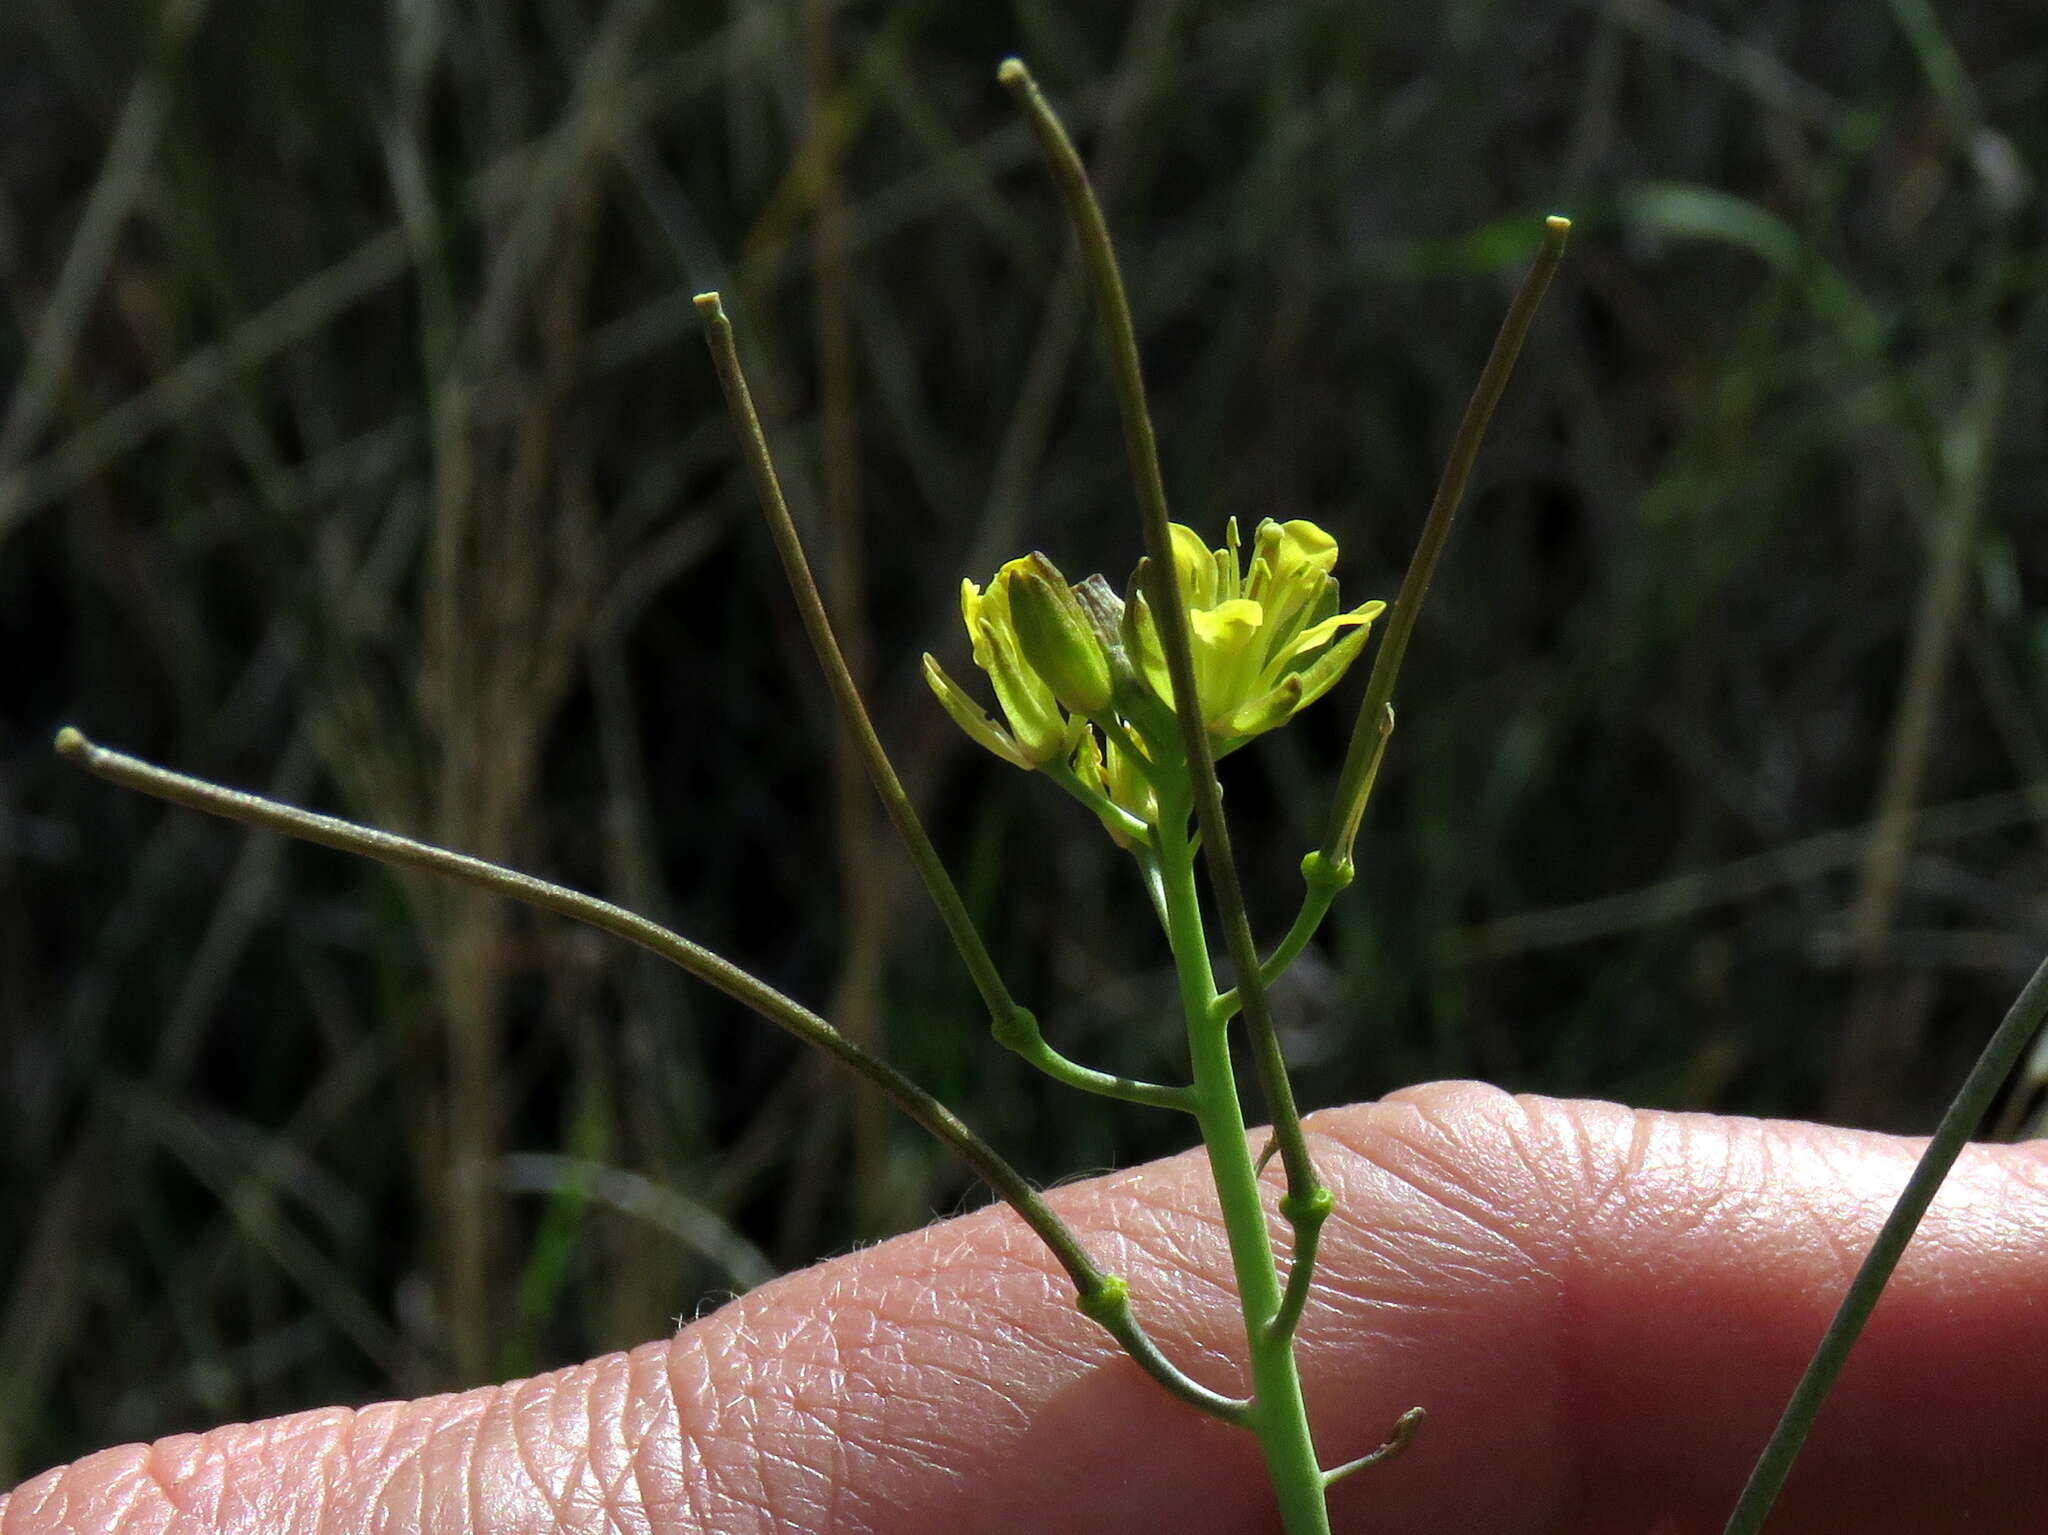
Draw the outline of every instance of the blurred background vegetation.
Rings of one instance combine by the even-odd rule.
[[[725,289],[785,470],[882,728],[1022,995],[1071,1054],[1150,1075],[1176,1070],[1170,981],[1143,897],[1091,817],[960,740],[916,677],[926,647],[964,675],[956,583],[1028,547],[1122,581],[1138,546],[1112,404],[1054,200],[992,69],[1025,53],[1097,166],[1140,319],[1176,515],[1216,536],[1225,517],[1311,516],[1338,532],[1350,598],[1393,592],[1455,421],[1546,211],[1575,216],[1575,244],[1505,403],[1403,681],[1402,722],[1361,848],[1363,875],[1283,1001],[1308,1105],[1445,1075],[1650,1104],[1924,1128],[2048,939],[2048,263],[2039,175],[2048,164],[2048,30],[2035,6],[1922,0],[1016,4],[423,0],[329,7],[248,0],[18,0],[0,12],[0,1196],[0,1484],[100,1444],[319,1403],[466,1384],[642,1340],[776,1270],[978,1200],[957,1166],[749,1016],[617,943],[123,794],[50,756],[58,722],[193,771],[505,858],[647,910],[844,1019],[1047,1180],[1178,1149],[1184,1124],[1070,1099],[991,1046],[971,990],[846,764],[745,485],[688,299]],[[1228,766],[1229,798],[1264,931],[1285,925],[1364,671],[1343,693]]]

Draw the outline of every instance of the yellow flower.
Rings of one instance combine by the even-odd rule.
[[[992,717],[927,654],[923,659],[926,681],[952,718],[977,743],[1015,766],[1047,773],[1093,810],[1120,845],[1129,847],[1159,821],[1161,784],[1175,782],[1182,748],[1170,715],[1172,692],[1155,622],[1136,583],[1125,602],[1098,575],[1072,587],[1045,556],[1036,553],[1004,564],[985,589],[963,580],[960,606],[977,665],[989,678],[1001,716]],[[1335,540],[1310,521],[1261,522],[1246,567],[1233,519],[1223,549],[1212,551],[1188,528],[1172,525],[1172,559],[1189,612],[1198,693],[1205,725],[1217,738],[1219,755],[1278,725],[1332,687],[1361,651],[1381,601],[1339,612]]]
[[[969,579],[961,582],[961,609],[976,664],[988,676],[1008,726],[999,725],[926,654],[922,660],[927,683],[957,724],[973,739],[1003,759],[1029,770],[1071,753],[1078,722],[1071,727],[1051,684],[1028,662],[1012,609],[1013,586],[1021,580],[1044,581],[1043,573],[1025,558],[1004,565],[985,592]],[[1039,563],[1056,579],[1059,573],[1038,555]]]
[[[1385,603],[1375,600],[1339,613],[1337,584],[1331,574],[1338,554],[1336,540],[1312,522],[1264,520],[1257,529],[1248,570],[1243,566],[1236,523],[1230,520],[1225,548],[1212,552],[1192,529],[1171,525],[1173,564],[1189,615],[1196,686],[1204,724],[1215,735],[1235,744],[1279,725],[1334,686],[1362,649],[1372,621],[1384,611]],[[1128,643],[1138,670],[1159,698],[1171,705],[1173,693],[1156,624],[1147,604],[1134,585],[1127,611]]]

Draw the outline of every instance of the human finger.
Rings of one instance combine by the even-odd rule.
[[[1253,1441],[1165,1396],[1071,1307],[1071,1290],[1019,1222],[999,1208],[938,1225],[768,1284],[660,1343],[527,1381],[448,1397],[310,1413],[103,1453],[35,1478],[0,1503],[0,1535],[305,1535],[394,1526],[430,1535],[820,1531],[1244,1531],[1275,1527]],[[1407,1453],[1333,1490],[1338,1529],[1616,1532],[1716,1530],[1843,1286],[1911,1165],[1913,1144],[1806,1125],[1631,1112],[1611,1105],[1514,1098],[1473,1084],[1443,1084],[1310,1118],[1317,1163],[1338,1196],[1300,1341],[1306,1389],[1326,1464],[1368,1451],[1409,1405],[1430,1415]],[[1900,1269],[1783,1499],[1774,1531],[2039,1531],[2047,1504],[2048,1160],[2038,1148],[1976,1148],[1965,1156]],[[1141,1317],[1170,1354],[1208,1384],[1236,1389],[1241,1352],[1223,1236],[1200,1158],[1192,1154],[1058,1191],[1062,1212],[1132,1288]]]

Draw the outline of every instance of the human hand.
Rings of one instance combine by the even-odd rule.
[[[1255,1442],[1170,1400],[1074,1309],[1066,1281],[1012,1214],[997,1207],[772,1282],[661,1342],[524,1382],[413,1402],[330,1409],[107,1451],[36,1477],[0,1501],[0,1535],[324,1535],[380,1529],[431,1535],[646,1532],[1224,1532],[1276,1527]],[[1332,1490],[1336,1528],[1520,1535],[1719,1531],[1752,1461],[1916,1154],[1910,1142],[1813,1126],[1633,1112],[1606,1104],[1517,1099],[1474,1084],[1439,1084],[1310,1118],[1311,1144],[1337,1198],[1301,1336],[1303,1374],[1327,1465],[1368,1451],[1410,1405],[1429,1417],[1405,1454]],[[1908,1251],[1781,1500],[1771,1531],[2037,1532],[2048,1517],[2048,1145],[1968,1150]],[[1212,1385],[1234,1389],[1238,1319],[1206,1170],[1193,1153],[1058,1191],[1053,1201],[1109,1267],[1128,1276],[1140,1315],[1171,1356]]]

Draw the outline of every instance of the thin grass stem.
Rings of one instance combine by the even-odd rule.
[[[2048,1017],[2048,959],[2044,959],[2011,1007],[1951,1103],[1860,1268],[1759,1459],[1724,1530],[1724,1535],[1757,1535],[1848,1356],[1932,1200],[1962,1150],[1978,1129],[1995,1097]]]

